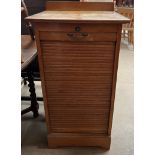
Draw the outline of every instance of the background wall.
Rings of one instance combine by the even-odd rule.
[[[47,0],[24,0],[25,3],[27,7],[29,14],[30,15],[32,15],[40,12],[46,9],[45,8],[46,1],[49,1]],[[22,13],[21,18],[21,34],[27,34],[29,33],[26,27],[26,24],[24,20],[24,16]],[[78,0],[65,0],[68,1],[80,1]],[[66,1],[64,0],[54,0],[57,1]],[[48,0],[51,1],[53,0]]]
[[[133,7],[134,5],[134,0],[114,0],[116,1],[116,5],[119,6],[124,6]]]
[[[46,0],[24,0],[25,3],[27,7],[29,15],[35,14],[44,10],[45,10],[45,6]],[[21,18],[21,34],[28,34],[28,30],[27,30],[25,21],[24,20],[24,16],[22,13]]]

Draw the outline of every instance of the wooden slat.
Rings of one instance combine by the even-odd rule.
[[[55,41],[46,41],[44,37],[44,39],[41,43],[42,51],[42,59],[44,67],[44,73],[46,93],[48,104],[49,122],[50,132],[64,132],[93,133],[98,133],[107,134],[108,130],[109,115],[110,109],[110,102],[112,87],[113,65],[115,45],[115,42],[93,42],[92,44],[88,44],[88,42],[80,42],[76,43],[66,42],[61,42],[61,46],[59,46],[59,43]]]

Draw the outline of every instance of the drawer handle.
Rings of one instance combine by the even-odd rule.
[[[82,32],[84,33],[81,33],[82,36],[88,36],[88,33]]]
[[[73,33],[68,33],[66,34],[70,37],[73,37]]]
[[[85,37],[89,36],[88,35],[88,33],[83,32],[79,33],[71,32],[72,33],[67,33],[68,36],[74,39],[79,39]]]

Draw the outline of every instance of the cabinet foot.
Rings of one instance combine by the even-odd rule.
[[[68,147],[72,146],[73,147],[83,147],[83,146],[87,147],[91,146],[96,147],[100,147],[104,149],[110,149],[111,139],[111,137],[109,136],[104,135],[100,134],[79,134],[63,133],[52,133],[48,135],[48,147],[50,148],[65,147],[69,146]]]

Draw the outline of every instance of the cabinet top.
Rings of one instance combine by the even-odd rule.
[[[51,21],[58,22],[71,22],[69,23],[76,22],[86,22],[109,23],[127,23],[131,20],[119,14],[114,11],[44,11],[37,14],[27,17],[26,20],[28,20],[32,22],[53,22]]]

